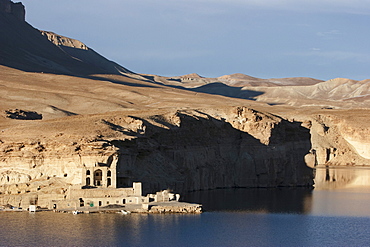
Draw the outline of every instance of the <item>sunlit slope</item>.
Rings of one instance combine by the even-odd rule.
[[[11,109],[20,109],[36,111],[42,114],[46,119],[73,115],[92,114],[124,110],[143,110],[161,108],[213,107],[219,105],[235,105],[248,103],[244,100],[236,99],[210,95],[158,85],[151,82],[127,77],[120,75],[93,75],[88,78],[65,75],[59,75],[43,73],[26,72],[2,66],[0,66],[0,111]]]
[[[267,103],[272,105],[281,104],[295,106],[310,106],[333,107],[370,107],[370,87],[369,80],[358,81],[344,78],[337,78],[326,81],[305,77],[278,78],[266,79],[262,79],[242,74],[237,74],[227,75],[216,78],[205,78],[191,74],[183,76],[167,78],[165,77],[153,76],[154,80],[161,83],[178,87],[186,88],[193,91],[244,99],[248,99]]]
[[[370,107],[370,87],[369,80],[358,81],[341,78],[337,78],[327,81],[318,83],[314,85],[305,86],[265,87],[243,87],[243,90],[256,90],[264,93],[255,98],[259,101],[274,103],[281,103],[299,106],[300,105],[324,105],[336,107]]]

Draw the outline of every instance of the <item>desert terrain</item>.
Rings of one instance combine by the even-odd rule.
[[[358,81],[338,77],[328,81],[302,77],[261,79],[242,74],[227,75],[216,78],[205,78],[197,74],[164,77],[159,75],[138,74],[105,58],[80,41],[53,33],[37,30],[25,21],[19,5],[9,10],[6,6],[14,4],[7,0],[0,0],[0,13],[0,204],[14,204],[21,200],[29,200],[29,195],[44,193],[66,194],[69,186],[81,184],[81,169],[88,163],[104,163],[113,156],[118,156],[117,170],[123,178],[143,182],[143,190],[147,193],[165,188],[180,192],[229,187],[313,186],[313,167],[326,165],[339,166],[370,166],[369,132],[370,80]]]

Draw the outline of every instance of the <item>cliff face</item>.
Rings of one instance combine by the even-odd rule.
[[[323,114],[321,115],[315,116],[312,122],[311,133],[311,138],[312,146],[311,155],[315,160],[314,165],[323,166],[363,166],[370,165],[370,152],[369,154],[370,140],[368,139],[369,129],[365,127],[367,124],[363,122],[360,126],[352,121],[348,120],[351,116],[343,117],[332,115]],[[352,116],[352,119],[356,119],[358,116]]]
[[[104,142],[99,142],[85,141],[81,143],[66,143],[62,144],[54,142],[50,143],[33,142],[23,143],[2,143],[0,146],[0,151],[2,154],[0,164],[0,185],[7,185],[24,183],[28,183],[40,179],[49,179],[53,177],[63,178],[63,181],[70,184],[81,184],[81,170],[84,166],[89,164],[106,163],[109,158],[116,153],[116,149],[110,145]]]
[[[287,186],[307,186],[312,185],[312,170],[305,165],[304,157],[311,148],[309,130],[303,127],[297,122],[289,122],[278,117],[262,113],[246,108],[240,107],[210,115],[202,111],[179,111],[174,114],[157,116],[153,116],[143,121],[145,127],[145,134],[131,141],[112,141],[120,150],[119,168],[118,172],[133,179],[143,182],[143,191],[148,192],[161,188],[169,188],[180,192],[192,190],[201,190],[228,187],[264,187]]]
[[[13,195],[25,195],[32,192],[47,193],[53,188],[58,188],[56,194],[62,195],[66,193],[69,185],[83,185],[82,174],[84,166],[108,162],[113,156],[118,157],[117,166],[117,179],[124,178],[126,182],[139,181],[143,182],[143,192],[147,193],[169,188],[179,192],[227,187],[265,187],[288,186],[310,186],[313,182],[312,170],[305,165],[304,157],[311,148],[309,130],[303,127],[297,122],[289,122],[278,117],[241,107],[218,110],[209,110],[210,114],[202,110],[193,110],[170,112],[142,117],[113,116],[95,120],[96,130],[91,129],[92,137],[82,138],[77,141],[59,134],[50,139],[36,141],[11,143],[4,139],[0,144],[1,151],[0,170],[0,192],[9,198]],[[56,178],[58,182],[56,186],[54,181]]]
[[[49,204],[50,200],[58,200],[65,199],[70,191],[71,186],[78,184],[81,188],[83,175],[83,168],[87,166],[93,166],[99,164],[108,164],[115,160],[116,148],[107,143],[91,140],[85,140],[58,143],[58,135],[54,141],[45,141],[9,143],[0,141],[0,151],[1,155],[0,164],[0,204],[4,205],[8,204],[21,207],[28,207],[29,204],[38,202],[38,205],[44,206]]]

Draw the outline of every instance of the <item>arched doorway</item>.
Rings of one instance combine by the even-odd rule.
[[[86,180],[86,186],[90,186],[90,184],[91,182],[89,177],[87,177]]]
[[[102,170],[99,169],[95,171],[94,174],[94,185],[97,186],[102,186]]]

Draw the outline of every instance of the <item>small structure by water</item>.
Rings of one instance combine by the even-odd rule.
[[[76,170],[74,177],[73,184],[67,183],[61,178],[51,178],[50,181],[36,181],[31,190],[26,183],[24,186],[16,185],[18,194],[14,195],[6,195],[7,199],[1,198],[4,205],[10,203],[16,205],[20,211],[28,209],[30,205],[34,205],[38,210],[43,210],[66,211],[71,212],[75,210],[83,212],[109,211],[114,208],[121,210],[123,206],[133,208],[135,212],[148,212],[159,203],[178,202],[181,195],[172,193],[167,190],[159,191],[154,194],[142,195],[142,186],[141,182],[133,182],[131,177],[123,171],[117,171],[118,155],[111,155],[105,162],[92,160],[85,163],[81,168]],[[176,210],[180,212],[187,212],[191,211],[188,207],[186,210]],[[167,209],[163,211],[177,211]],[[66,173],[64,177],[69,177]],[[197,213],[202,210],[197,209]],[[10,196],[12,201],[9,201]]]
[[[30,205],[29,208],[29,212],[36,212],[37,208],[36,209],[36,205]]]
[[[137,213],[201,213],[202,210],[201,205],[181,202],[179,202],[180,195],[178,194],[171,193],[167,190],[159,191],[154,194],[142,195],[142,186],[141,182],[134,182],[132,188],[89,188],[71,187],[66,199],[55,200],[55,198],[50,198],[48,209],[58,212],[71,212],[75,214],[85,212],[87,213],[109,211],[116,211],[123,212],[122,210]]]

